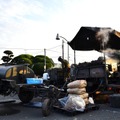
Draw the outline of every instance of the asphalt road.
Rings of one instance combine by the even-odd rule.
[[[36,107],[36,106],[33,107],[22,104],[19,99],[15,96],[16,97],[6,97],[0,96],[0,100],[12,99],[16,100],[15,102],[3,104],[4,103],[0,104],[0,120],[41,120],[39,119],[44,120],[120,120],[120,108],[114,108],[109,106],[111,105],[107,104],[99,104],[100,108],[97,110],[89,110],[86,112],[82,113],[80,112],[74,115],[73,114],[58,110],[54,109],[53,110],[49,116],[45,117],[43,115],[41,109],[41,107],[39,106]],[[39,100],[40,99],[34,99],[34,103],[37,102],[38,104]]]

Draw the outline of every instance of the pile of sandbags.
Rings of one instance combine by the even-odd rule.
[[[68,96],[60,99],[59,100],[62,106],[65,110],[74,111],[84,111],[86,106],[86,105],[90,103],[90,104],[94,104],[94,102],[92,98],[90,97],[89,96],[89,95],[86,90],[87,82],[86,80],[77,80],[73,81],[67,84],[67,88]]]
[[[67,95],[71,96],[75,95],[76,97],[76,95],[83,99],[85,103],[86,106],[89,102],[89,95],[86,91],[87,81],[85,80],[76,80],[74,81],[73,81],[68,84],[67,85],[67,91],[69,94]]]

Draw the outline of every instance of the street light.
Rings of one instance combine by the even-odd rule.
[[[69,43],[68,45],[69,41],[67,39],[61,36],[58,35],[60,34],[57,34],[56,39],[56,40],[60,40],[61,37],[62,39],[62,57],[64,60],[64,40],[67,42],[68,46],[68,51],[67,49],[68,55],[67,53],[68,57],[68,63],[69,61]]]

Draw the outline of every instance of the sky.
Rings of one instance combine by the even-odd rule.
[[[119,0],[0,0],[0,58],[4,55],[4,53],[3,55],[4,50],[12,50],[14,55],[16,56],[20,54],[31,54],[35,56],[36,55],[44,55],[44,50],[46,50],[46,55],[51,58],[52,58],[54,62],[58,62],[58,57],[63,55],[62,54],[62,38],[58,41],[56,38],[57,33],[68,41],[71,41],[75,36],[79,30],[81,26],[102,27],[110,27],[118,31],[120,31],[120,20],[119,13],[120,9],[119,4]],[[76,54],[76,61],[77,63],[81,62],[90,61],[96,59],[100,56],[102,56],[102,54],[97,52],[98,51],[77,51]],[[70,50],[69,57],[69,62],[72,63],[74,62],[74,51],[70,48],[68,49]],[[67,44],[65,41],[64,46],[64,58],[67,59]]]

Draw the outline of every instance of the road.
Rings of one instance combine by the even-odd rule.
[[[87,112],[83,113],[79,113],[74,115],[70,114],[67,113],[59,110],[56,110],[54,109],[49,116],[45,117],[42,114],[41,107],[39,106],[35,107],[35,106],[33,107],[22,104],[19,99],[15,96],[16,97],[6,97],[0,96],[0,100],[3,99],[3,100],[8,99],[12,99],[16,100],[15,102],[3,104],[0,104],[0,120],[41,120],[39,119],[44,120],[120,120],[120,108],[116,108],[110,107],[111,106],[107,103],[108,104],[99,104],[100,108],[97,110],[91,110]],[[39,99],[34,99],[33,103],[34,102],[37,102],[38,104]]]

